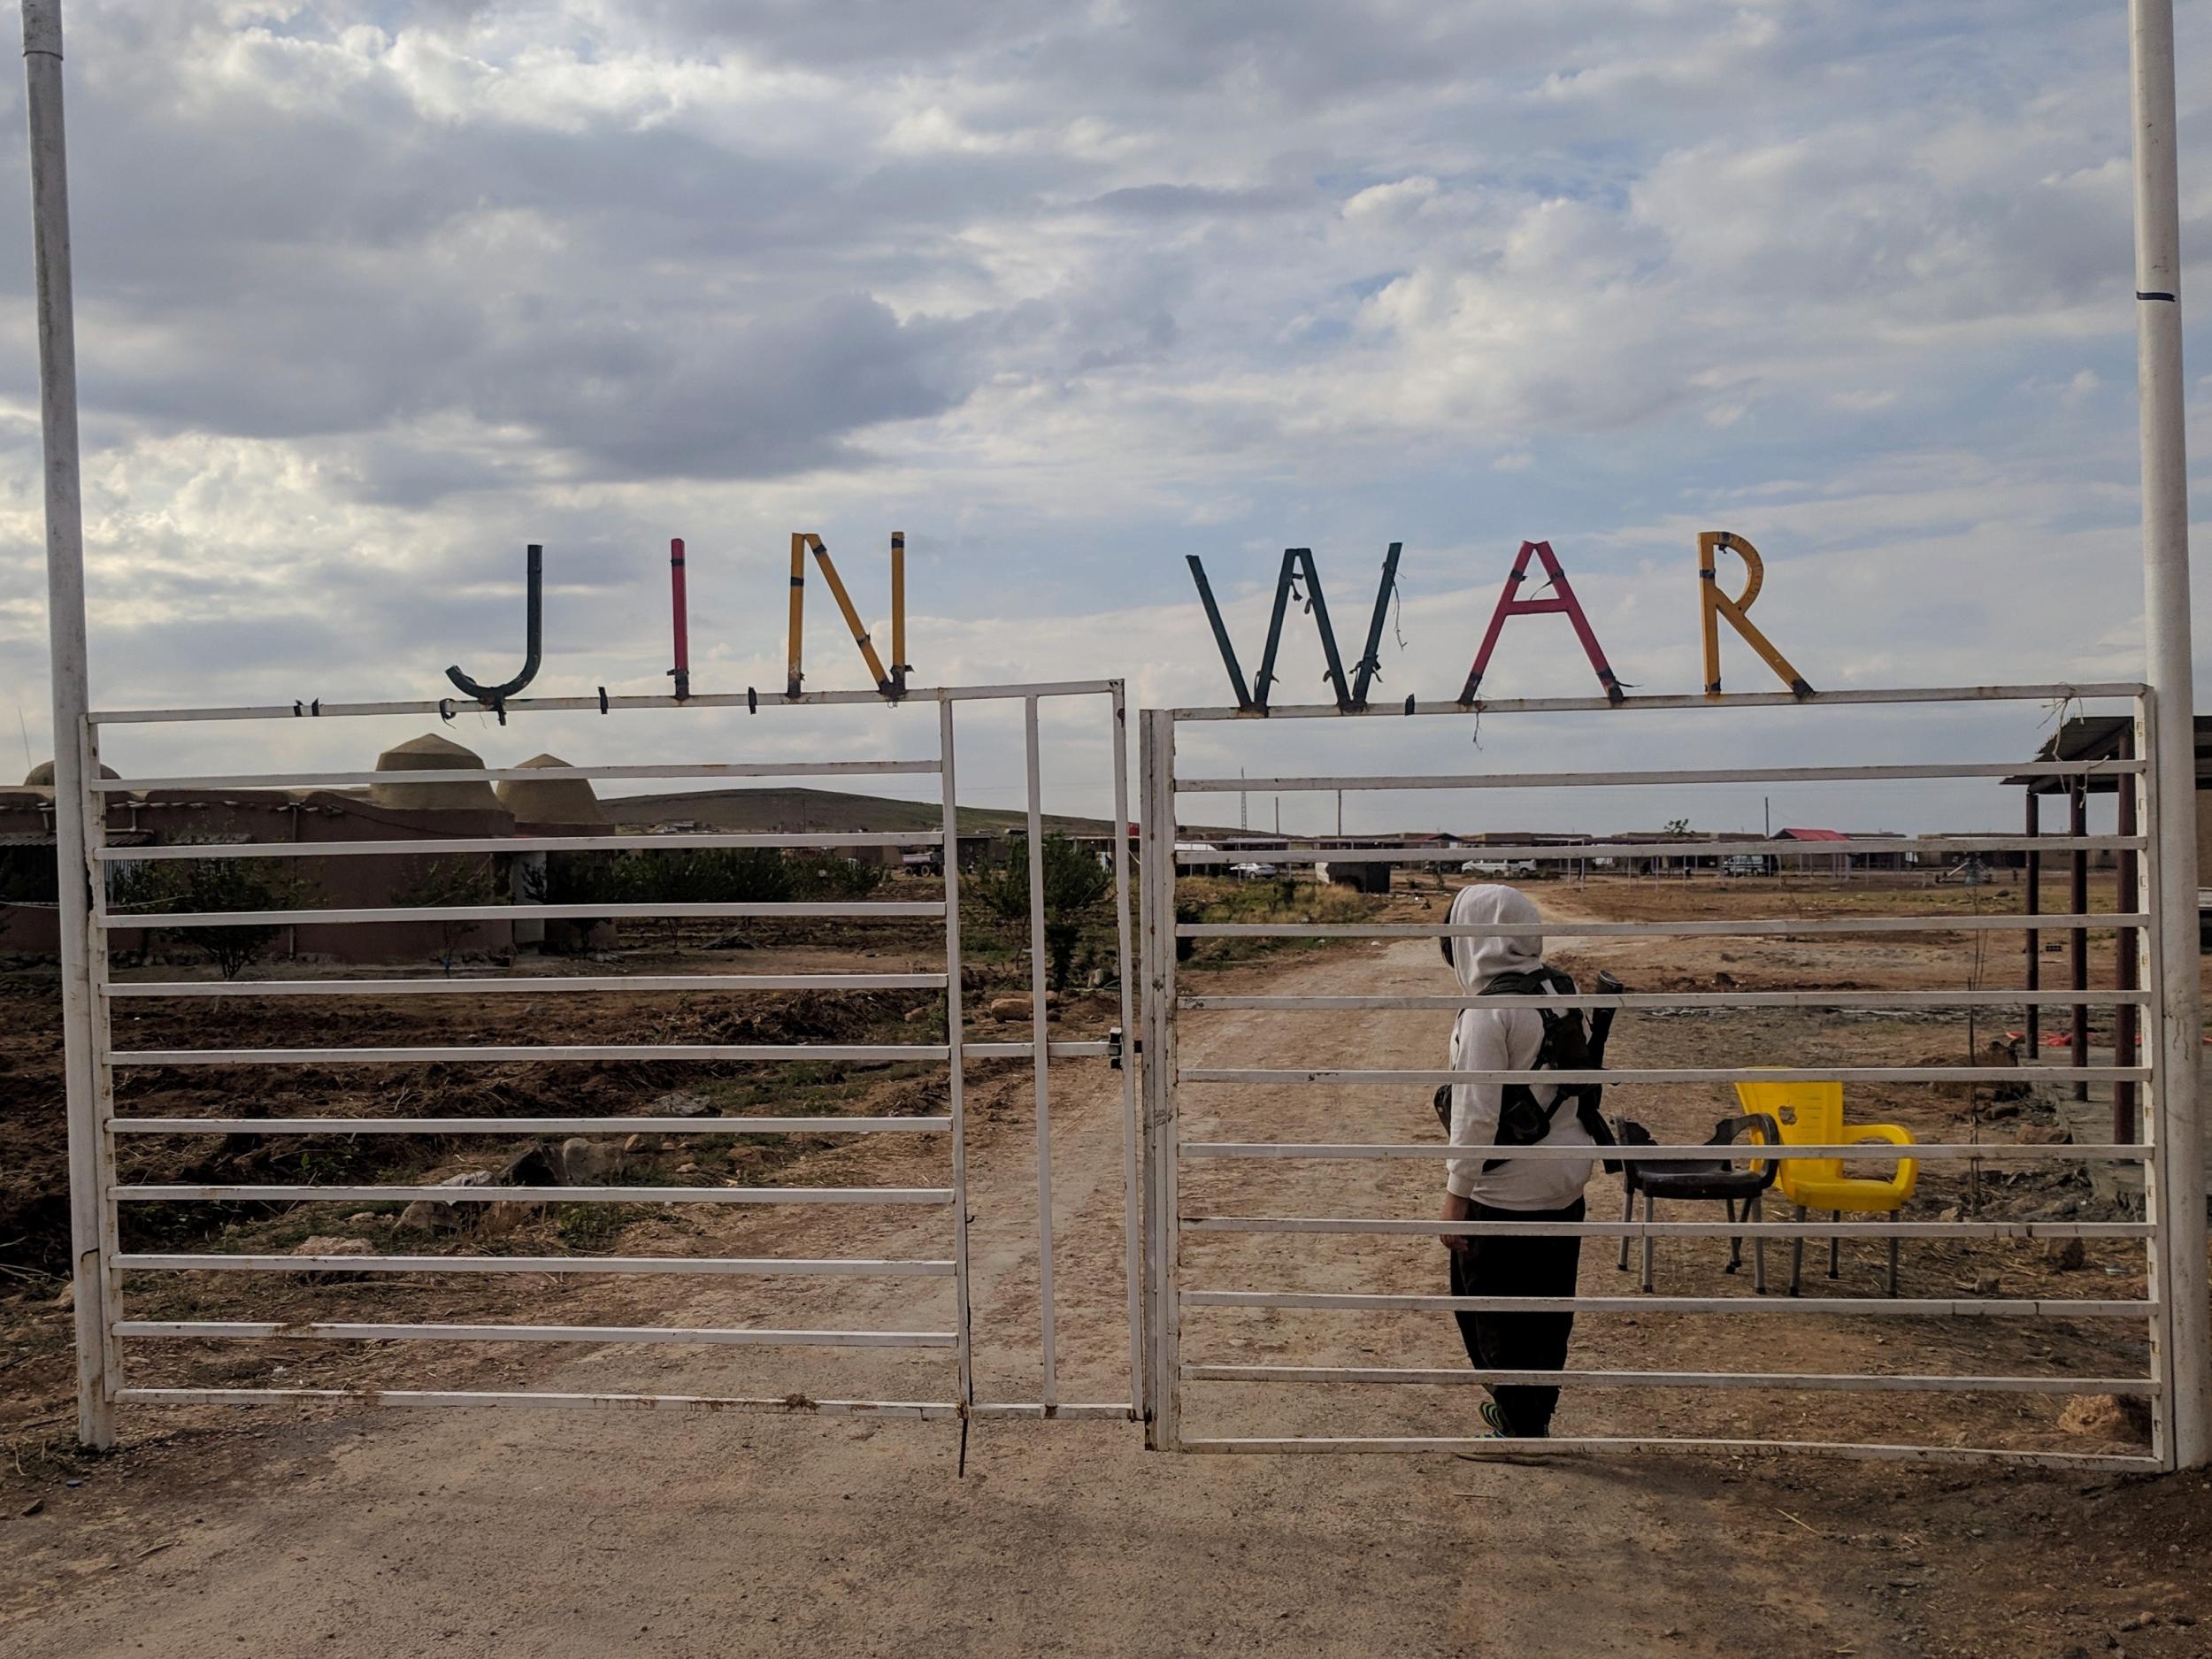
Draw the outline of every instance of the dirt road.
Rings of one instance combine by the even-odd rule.
[[[215,1655],[998,1655],[2063,1654],[2143,1608],[2185,1618],[2211,1548],[2202,1482],[2130,1483],[1889,1467],[1693,1462],[1524,1468],[1435,1458],[1148,1455],[1128,1423],[979,1424],[959,1478],[953,1426],[795,1417],[286,1409],[125,1417],[126,1449],[40,1493],[38,1512],[0,1521],[0,1652],[25,1659]],[[1123,1385],[1119,1089],[1112,1073],[1071,1065],[1055,1081],[1063,1398],[1110,1399]],[[468,1386],[945,1398],[946,1356],[627,1348],[466,1360]],[[980,1112],[972,1160],[979,1390],[987,1399],[1034,1392],[1034,1145],[1019,1109]],[[949,1301],[926,1280],[717,1280],[604,1283],[591,1307],[632,1322],[942,1328]],[[943,1252],[941,1213],[883,1210],[718,1218],[717,1250],[925,1256]],[[1440,1250],[1425,1239],[1330,1257],[1208,1256],[1217,1282],[1422,1287],[1440,1275]],[[1279,1138],[1413,1138],[1426,1103],[1299,1089],[1233,1105],[1269,1116]],[[1451,1326],[1439,1315],[1411,1333],[1287,1324],[1193,1333],[1219,1356],[1389,1340],[1389,1363],[1450,1363]],[[1242,972],[1279,989],[1439,988],[1432,946],[1417,941]],[[1429,1056],[1443,1041],[1433,1014],[1359,1016],[1303,1030],[1298,1057]],[[1264,1050],[1269,1016],[1217,1015],[1185,1038],[1188,1063]],[[1467,1421],[1474,1390],[1394,1389],[1363,1420]],[[1360,1174],[1371,1213],[1424,1213],[1434,1170]],[[2191,1625],[2152,1622],[2124,1636],[2127,1654],[2199,1653]],[[550,1317],[552,1288],[517,1284],[516,1320]],[[1271,1408],[1251,1388],[1220,1408],[1223,1423],[1264,1421]],[[1586,1251],[1585,1288],[1617,1288],[1609,1258]],[[1231,1181],[1217,1194],[1259,1212],[1271,1194]],[[1571,1400],[1562,1431],[1603,1419]],[[1591,1363],[1623,1338],[1593,1330]]]

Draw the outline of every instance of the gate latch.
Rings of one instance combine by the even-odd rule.
[[[1109,1064],[1111,1069],[1119,1070],[1124,1068],[1124,1030],[1118,1025],[1110,1029],[1107,1039]]]

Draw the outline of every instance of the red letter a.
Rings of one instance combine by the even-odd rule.
[[[1523,541],[1458,702],[1463,706],[1471,706],[1477,699],[1479,685],[1506,620],[1514,615],[1566,614],[1609,702],[1618,703],[1624,696],[1566,576],[1548,541]],[[1541,561],[1555,596],[1525,601],[1515,597],[1525,578],[1532,553]]]

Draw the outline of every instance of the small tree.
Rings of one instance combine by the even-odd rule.
[[[301,908],[311,896],[311,884],[278,860],[226,858],[118,862],[110,896],[114,909],[148,914],[277,910]],[[235,978],[261,956],[283,930],[281,923],[150,929],[205,954],[226,980]]]
[[[432,859],[391,895],[396,905],[423,908],[473,906],[497,902],[499,896],[490,860],[469,858]],[[440,959],[445,977],[450,977],[462,940],[479,931],[480,924],[465,918],[436,920],[440,941]]]
[[[613,859],[602,853],[556,853],[548,854],[541,863],[526,864],[522,874],[523,899],[530,904],[567,906],[611,904],[623,899],[625,890],[620,869]],[[579,941],[585,940],[605,918],[569,918],[566,923]]]
[[[782,856],[772,849],[726,849],[646,850],[628,856],[615,868],[619,895],[628,902],[654,904],[771,902],[787,899],[792,890],[792,878]],[[672,949],[680,941],[683,918],[666,915],[661,918]]]
[[[1054,988],[1064,988],[1087,914],[1111,888],[1111,873],[1094,856],[1064,835],[1047,833],[1041,846],[1044,947],[1048,962],[1048,981]],[[966,884],[978,900],[1018,941],[1025,938],[1031,913],[1026,835],[1017,835],[1010,839],[1009,860],[1002,869],[980,872]]]

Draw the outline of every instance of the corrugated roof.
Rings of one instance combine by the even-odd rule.
[[[1786,839],[1801,841],[1834,842],[1848,841],[1851,838],[1845,833],[1832,829],[1807,827],[1786,827],[1775,833],[1774,839]]]

